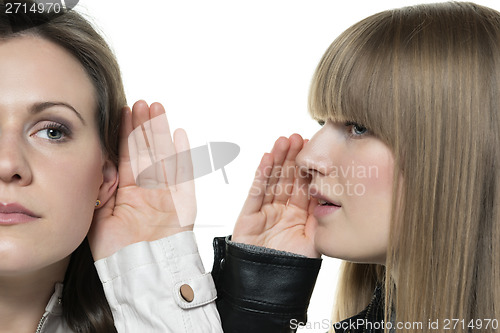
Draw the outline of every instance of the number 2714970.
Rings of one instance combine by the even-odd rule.
[[[62,9],[60,3],[44,2],[30,4],[17,2],[9,2],[5,4],[5,14],[17,14],[22,13],[26,14],[33,13],[33,14],[40,13],[60,13]]]
[[[459,328],[465,329],[468,328],[473,330],[476,329],[498,329],[499,324],[497,319],[473,319],[467,322],[463,319],[443,319],[443,329],[452,330]]]

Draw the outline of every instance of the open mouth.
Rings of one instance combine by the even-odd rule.
[[[331,206],[340,207],[340,205],[335,204],[322,199],[318,199],[318,202],[320,206]]]

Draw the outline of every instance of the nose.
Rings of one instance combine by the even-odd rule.
[[[0,131],[0,183],[17,184],[23,186],[30,184],[32,180],[32,173],[22,145],[13,135]]]
[[[296,164],[301,172],[306,172],[310,174],[319,173],[324,175],[328,175],[333,171],[334,167],[332,156],[332,154],[335,150],[335,133],[325,125],[306,143],[301,151],[296,158]]]

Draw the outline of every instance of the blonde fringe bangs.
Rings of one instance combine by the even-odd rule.
[[[386,143],[390,142],[390,138],[386,135],[391,132],[392,115],[387,109],[393,87],[391,79],[392,71],[391,55],[373,49],[373,43],[380,43],[389,37],[390,32],[375,36],[370,31],[384,31],[385,27],[379,27],[387,13],[376,14],[382,20],[364,20],[348,29],[335,40],[328,49],[318,65],[311,84],[309,98],[309,112],[313,119],[320,121],[329,120],[335,122],[353,121],[368,128]],[[381,103],[381,98],[386,100]]]

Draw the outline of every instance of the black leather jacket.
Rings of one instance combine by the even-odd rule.
[[[307,319],[307,309],[321,264],[321,259],[309,258],[272,250],[263,251],[259,248],[242,247],[223,238],[214,238],[214,247],[215,255],[212,275],[216,285],[218,296],[216,303],[222,322],[224,333],[296,333],[297,323],[305,323]],[[370,305],[363,311],[357,315],[334,325],[335,333],[375,333],[384,331],[378,328],[383,319],[383,309],[381,291],[377,286]]]

